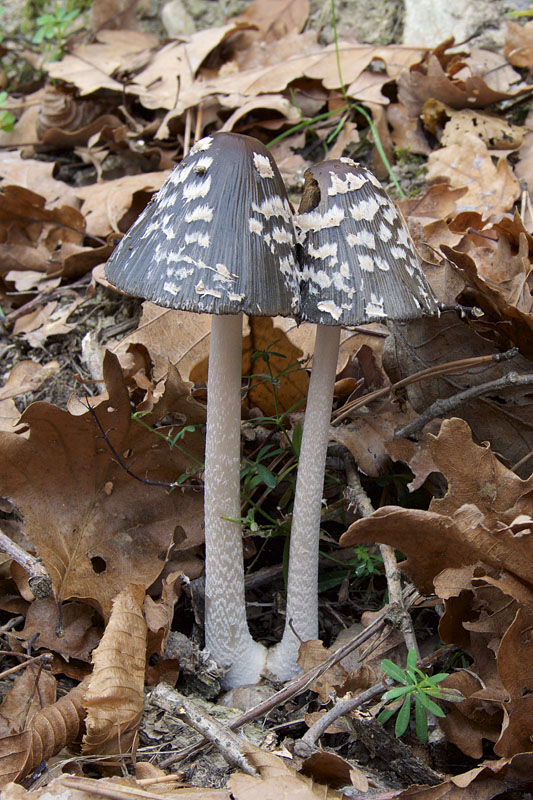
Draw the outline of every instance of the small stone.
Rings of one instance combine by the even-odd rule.
[[[197,30],[193,19],[186,9],[182,0],[171,0],[163,6],[161,14],[162,22],[169,37],[187,36],[192,34]]]

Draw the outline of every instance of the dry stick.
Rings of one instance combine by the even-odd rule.
[[[4,552],[12,559],[26,570],[29,575],[28,581],[30,589],[36,599],[44,599],[50,596],[52,592],[52,581],[41,560],[29,554],[13,541],[4,533],[0,530],[0,551]]]
[[[445,415],[458,406],[469,400],[491,392],[506,388],[533,384],[533,374],[520,375],[515,372],[510,372],[506,375],[493,381],[470,388],[448,398],[441,398],[432,404],[415,420],[395,432],[395,438],[405,438],[422,429],[425,424],[436,417]]]
[[[333,413],[333,424],[337,424],[352,412],[399,389],[423,380],[462,371],[493,362],[497,363],[514,357],[519,353],[518,348],[514,348],[499,354],[470,358],[449,362],[422,370],[395,383],[390,386],[367,394],[343,406]]]
[[[292,681],[269,698],[240,715],[227,726],[230,730],[234,730],[257,718],[265,715],[278,706],[304,691],[325,672],[370,638],[384,626],[386,620],[394,616],[397,607],[392,604],[388,604],[371,624],[352,639],[332,654],[323,662]],[[160,767],[164,769],[198,751],[205,742],[202,742],[185,749],[160,763]],[[420,595],[416,592],[411,592],[406,602],[410,606],[414,604]]]
[[[400,571],[398,567],[394,547],[380,543],[379,547],[383,560],[387,582],[389,597],[389,601],[397,606],[400,611],[400,623],[399,627],[404,639],[407,650],[414,649],[417,654],[417,661],[420,661],[420,653],[411,617],[404,606]],[[369,517],[374,511],[372,504],[361,484],[359,474],[352,455],[349,451],[345,451],[344,460],[348,486],[348,498],[350,503],[354,497],[362,517]]]
[[[333,723],[340,717],[350,713],[358,708],[365,703],[380,695],[387,690],[386,684],[380,682],[355,696],[348,699],[339,699],[331,709],[312,725],[301,739],[295,743],[294,751],[296,755],[304,758],[309,756],[316,748],[316,743],[326,730]]]
[[[48,667],[51,663],[53,657],[51,653],[45,653],[35,657],[26,657],[26,660],[19,664],[0,673],[0,679],[3,679],[7,676],[25,668],[30,664],[39,662],[40,664]],[[3,655],[11,654],[5,651],[1,651],[2,656]],[[12,653],[14,655],[21,657],[23,654]]]
[[[256,776],[257,772],[249,763],[241,751],[242,740],[230,729],[189,699],[182,695],[167,684],[161,683],[151,692],[150,698],[153,703],[171,715],[178,718],[198,732],[218,749],[229,764],[238,768],[249,775]]]
[[[115,784],[111,784],[102,779],[98,780],[90,778],[86,778],[70,776],[64,776],[59,779],[61,783],[64,787],[81,791],[89,795],[93,794],[114,800],[161,800],[163,795],[150,792],[131,786],[122,786]]]

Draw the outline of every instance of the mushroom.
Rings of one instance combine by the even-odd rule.
[[[347,157],[317,164],[305,173],[305,186],[296,222],[301,248],[301,278],[300,319],[317,323],[316,339],[300,454],[292,520],[287,595],[287,616],[282,640],[269,655],[269,668],[280,679],[293,678],[299,671],[297,660],[300,642],[318,637],[318,596],[317,587],[319,536],[326,456],[341,326],[350,326],[385,320],[405,320],[438,313],[437,303],[421,269],[402,218],[374,175],[370,171]]]
[[[246,619],[242,541],[240,518],[240,452],[242,313],[261,316],[293,315],[298,309],[298,277],[296,268],[294,227],[284,185],[273,158],[261,143],[250,137],[232,133],[218,133],[199,141],[171,175],[120,243],[106,266],[106,278],[119,289],[169,308],[212,314],[208,376],[208,399],[205,464],[205,591],[206,605],[205,628],[206,645],[217,662],[228,669],[224,682],[227,688],[257,682],[265,665],[265,648],[251,638]]]

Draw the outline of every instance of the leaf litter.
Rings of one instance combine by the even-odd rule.
[[[0,284],[2,316],[0,414],[0,531],[41,561],[53,580],[53,598],[34,598],[25,568],[5,557],[0,602],[7,623],[3,632],[5,668],[36,655],[16,679],[5,679],[0,716],[0,776],[6,799],[26,796],[32,772],[46,760],[47,778],[33,777],[32,795],[67,791],[83,796],[284,797],[343,797],[342,786],[352,785],[351,796],[484,798],[531,787],[531,630],[533,599],[530,541],[533,531],[531,367],[533,220],[530,191],[532,120],[528,107],[533,46],[532,23],[508,22],[502,54],[444,43],[434,48],[363,44],[341,34],[337,45],[325,45],[310,25],[307,0],[255,0],[228,23],[164,43],[154,34],[119,26],[68,43],[63,59],[43,63],[44,79],[31,95],[22,88],[13,132],[0,132]],[[351,657],[310,682],[305,695],[275,700],[256,746],[243,739],[240,749],[255,774],[227,773],[204,754],[169,775],[148,763],[159,740],[163,764],[181,747],[162,733],[172,720],[143,711],[145,685],[167,680],[211,700],[218,694],[220,673],[194,643],[202,613],[202,469],[209,320],[121,297],[104,281],[102,267],[118,241],[196,139],[218,129],[235,130],[270,142],[296,206],[307,167],[324,157],[351,156],[372,166],[394,195],[391,178],[378,152],[375,130],[407,197],[396,195],[443,310],[440,319],[343,333],[322,522],[321,640],[303,645],[300,664],[309,675],[333,655],[339,629],[375,630]],[[313,348],[311,326],[250,318],[245,331],[243,358],[243,456],[261,478],[243,500],[251,624],[267,644],[279,638],[283,622],[283,543],[289,526],[292,500],[290,456],[280,436],[279,420],[293,436],[301,425]],[[441,685],[462,692],[462,703],[441,702],[445,714],[423,754],[437,778],[422,786],[412,765],[399,772],[367,744],[381,706],[378,699],[346,713],[321,736],[324,760],[302,759],[294,743],[331,707],[382,682],[381,657],[405,665],[406,647],[399,623],[379,617],[387,584],[382,567],[357,579],[358,547],[373,558],[373,542],[388,543],[403,553],[402,571],[420,593],[412,609],[424,661],[450,674]],[[103,759],[129,765],[131,777],[83,777],[79,767]],[[355,463],[375,512],[359,515],[349,465]],[[461,361],[508,352],[512,358],[461,369]],[[413,435],[397,434],[430,409],[430,420]],[[421,752],[411,729],[401,758]],[[431,375],[418,383],[403,380],[431,367]],[[363,104],[376,126],[372,132],[356,104]],[[459,362],[456,372],[438,371],[449,361]],[[81,757],[66,752],[82,740]],[[278,454],[260,462],[272,443]]]

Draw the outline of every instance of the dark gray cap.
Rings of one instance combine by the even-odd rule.
[[[295,237],[292,216],[284,185],[274,160],[266,148],[258,141],[250,137],[232,133],[219,133],[199,141],[173,172],[116,248],[105,269],[106,279],[122,291],[151,300],[161,306],[190,311],[223,314],[245,313],[258,316],[293,315],[298,310],[298,276],[295,258]]]
[[[300,243],[301,280],[300,319],[330,325],[353,325],[388,319],[404,320],[438,313],[437,302],[422,271],[403,219],[375,176],[367,169],[347,157],[320,163],[306,171],[304,193],[295,222]]]

